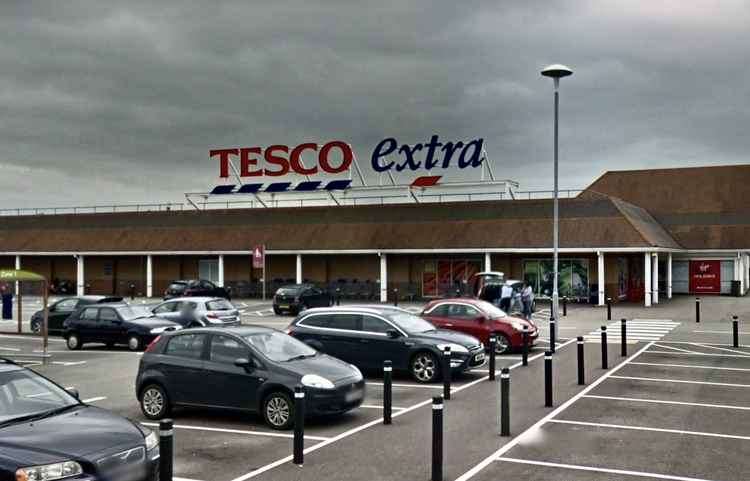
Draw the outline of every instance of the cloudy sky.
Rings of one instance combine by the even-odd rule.
[[[218,183],[218,162],[207,155],[210,148],[347,140],[352,143],[366,171],[374,145],[387,136],[412,145],[438,133],[442,141],[483,138],[497,176],[518,180],[524,189],[551,189],[552,129],[552,84],[538,73],[548,63],[565,63],[575,70],[574,76],[563,81],[561,108],[561,187],[580,188],[607,169],[742,163],[750,150],[750,3],[745,1],[506,1],[314,0],[170,1],[63,1],[3,0],[0,4],[0,203],[8,207],[166,201],[181,201],[185,191],[204,191]]]

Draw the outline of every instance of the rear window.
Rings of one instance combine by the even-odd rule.
[[[168,288],[174,290],[181,290],[185,289],[186,285],[185,283],[171,283]]]
[[[206,335],[204,334],[184,334],[182,335],[176,336],[169,340],[169,342],[165,350],[165,354],[180,357],[195,359],[200,359],[202,354],[203,346]]]
[[[224,299],[219,299],[206,302],[206,306],[208,310],[213,311],[220,311],[233,310],[234,306],[228,301]]]
[[[300,292],[300,288],[295,287],[291,287],[289,288],[282,288],[278,289],[277,294],[284,295],[296,295]]]

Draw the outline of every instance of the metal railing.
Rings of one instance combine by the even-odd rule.
[[[184,210],[185,205],[182,203],[150,203],[146,204],[121,204],[78,206],[48,207],[33,207],[11,208],[4,208],[0,209],[0,216],[46,215],[78,214],[85,213],[102,213],[125,212],[138,212]]]

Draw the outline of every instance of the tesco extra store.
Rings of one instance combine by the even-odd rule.
[[[94,212],[5,210],[0,217],[0,268],[24,268],[72,286],[76,293],[160,296],[171,280],[203,278],[231,288],[234,297],[261,297],[263,281],[268,292],[285,283],[306,281],[339,290],[346,297],[362,300],[422,299],[450,295],[467,287],[465,281],[478,271],[502,271],[507,279],[526,279],[540,297],[548,297],[551,291],[553,213],[551,193],[493,190],[497,183],[487,183],[483,193],[425,195],[441,183],[433,179],[420,186],[370,186],[380,199],[356,202],[346,190],[335,194],[327,191],[319,204],[284,202],[284,193],[252,192],[252,203],[240,203],[211,196],[208,203],[193,202],[183,205],[120,208]],[[560,294],[579,301],[602,304],[606,297],[651,305],[671,298],[673,294],[745,294],[750,286],[750,165],[607,172],[581,191],[560,200]],[[253,246],[265,246],[265,271],[253,267]],[[390,189],[400,195],[384,195]]]

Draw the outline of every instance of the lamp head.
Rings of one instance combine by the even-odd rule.
[[[553,64],[544,68],[541,72],[542,75],[556,79],[572,75],[573,71],[565,65],[557,64]]]

